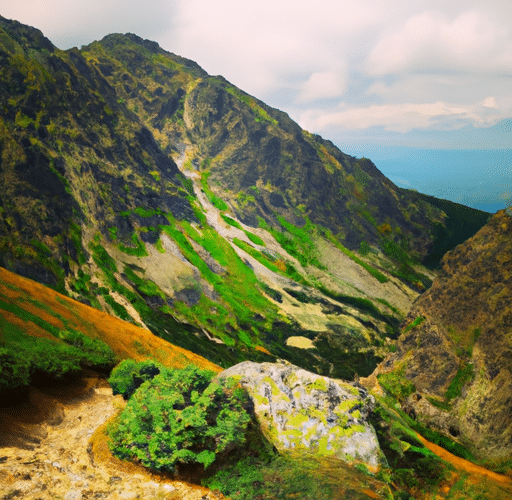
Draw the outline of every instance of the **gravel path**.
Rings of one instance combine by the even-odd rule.
[[[100,499],[161,499],[212,500],[224,497],[204,488],[151,475],[143,469],[114,459],[107,452],[100,438],[91,440],[97,431],[124,403],[120,396],[114,396],[105,381],[97,379],[84,397],[63,403],[54,401],[46,415],[46,421],[37,424],[24,422],[23,413],[15,423],[16,410],[0,414],[0,428],[2,432],[0,447],[0,500],[22,499],[33,500],[48,500],[52,499],[73,500]],[[50,402],[39,394],[38,401],[40,408]]]

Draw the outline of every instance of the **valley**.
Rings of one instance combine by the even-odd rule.
[[[256,498],[509,499],[512,449],[512,340],[510,331],[512,218],[509,210],[491,214],[395,186],[369,159],[348,156],[329,141],[300,128],[289,116],[249,95],[220,76],[210,76],[196,64],[133,34],[112,34],[79,49],[59,50],[38,30],[0,17],[0,394],[2,398],[0,445],[0,478],[5,498],[224,498]],[[193,464],[165,480],[146,469],[119,460],[108,451],[140,463],[139,450],[164,450],[172,422],[151,426],[124,447],[102,425],[109,419],[120,426],[122,408],[143,399],[142,382],[151,398],[133,412],[150,411],[161,399],[185,398],[168,406],[184,416],[198,400],[214,411],[208,426],[234,408],[220,409],[202,399],[207,383],[181,396],[167,394],[169,380],[190,369],[208,370],[216,385],[222,372],[232,373],[237,386],[222,386],[223,396],[244,393],[248,426],[240,440],[227,445],[231,423],[218,424],[228,436],[185,448],[182,455]],[[126,382],[135,386],[127,401],[113,394],[106,379],[127,361]],[[191,412],[189,427],[199,426],[199,417]],[[364,453],[369,442],[374,446],[371,459]],[[32,414],[30,424],[15,415]]]

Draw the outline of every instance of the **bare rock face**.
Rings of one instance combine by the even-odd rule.
[[[374,399],[363,390],[347,383],[314,374],[289,364],[257,363],[245,361],[218,374],[222,378],[233,378],[246,388],[254,404],[254,411],[264,434],[279,451],[292,450],[307,450],[319,455],[336,457],[350,464],[361,463],[373,471],[378,470],[383,458],[374,428],[366,420],[374,405]]]
[[[481,458],[506,458],[512,455],[512,218],[507,211],[499,211],[476,235],[457,247],[443,258],[443,270],[430,288],[416,301],[405,322],[406,327],[398,342],[397,352],[388,356],[377,368],[377,373],[403,370],[403,375],[424,398],[409,399],[406,403],[423,422],[459,440]],[[418,318],[424,319],[414,326]]]

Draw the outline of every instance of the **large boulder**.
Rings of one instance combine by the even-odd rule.
[[[304,450],[320,455],[336,457],[350,464],[362,463],[374,473],[378,470],[383,458],[374,428],[368,423],[367,418],[373,408],[374,400],[366,391],[344,382],[317,375],[289,364],[259,363],[245,361],[219,373],[218,378],[231,377],[247,390],[253,402],[255,415],[266,438],[280,451],[293,450],[297,451]]]

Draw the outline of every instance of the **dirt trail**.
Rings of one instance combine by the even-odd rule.
[[[115,460],[103,449],[100,457],[101,441],[95,440],[95,446],[91,446],[91,439],[96,431],[113,415],[123,403],[121,396],[114,397],[106,381],[91,377],[85,384],[90,386],[85,396],[62,403],[39,391],[31,395],[31,402],[14,409],[0,412],[0,464],[0,500],[22,499],[33,500],[47,500],[58,498],[65,500],[110,499],[114,500],[145,499],[162,499],[207,500],[222,499],[221,495],[201,487],[152,475],[135,466],[124,466],[122,462]],[[43,422],[36,422],[43,417],[47,419]]]
[[[421,435],[417,434],[418,439],[431,451],[444,460],[450,463],[459,470],[477,478],[485,477],[498,484],[509,487],[512,495],[512,480],[510,477],[498,474],[464,459],[452,454],[443,448],[425,439]]]

